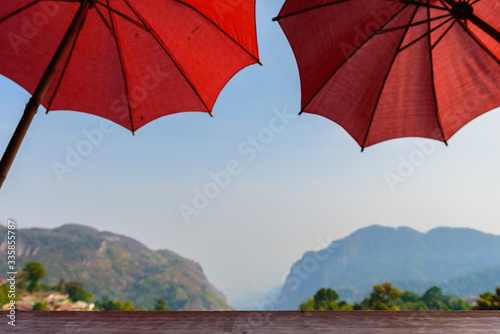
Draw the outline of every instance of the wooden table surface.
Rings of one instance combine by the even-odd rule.
[[[330,311],[265,311],[180,312],[66,312],[44,311],[16,312],[15,328],[8,324],[8,313],[3,310],[0,314],[0,333],[116,333],[211,333],[218,334],[233,333],[237,334],[284,333],[288,334],[299,333],[382,333],[386,334],[417,333],[421,334],[434,333],[438,334],[467,333],[500,333],[500,311]]]

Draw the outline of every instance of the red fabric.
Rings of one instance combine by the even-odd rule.
[[[97,115],[111,120],[131,130],[135,130],[158,117],[184,111],[211,111],[221,90],[233,75],[243,68],[258,61],[258,53],[255,20],[255,1],[219,0],[215,1],[195,0],[178,1],[170,0],[106,0],[113,12],[100,4],[89,10],[73,50],[56,75],[43,101],[43,105],[51,110],[75,110]],[[33,93],[79,6],[79,2],[20,0],[1,0],[0,5],[0,68],[1,73]],[[19,9],[18,14],[10,15]]]
[[[471,23],[467,23],[468,33],[451,15],[448,10],[382,0],[321,1],[287,0],[279,15],[279,21],[293,49],[297,60],[301,81],[303,111],[320,115],[337,122],[363,147],[398,137],[425,137],[445,141],[472,119],[500,105],[500,44]],[[500,31],[500,2],[492,0],[481,0],[474,4],[474,13]],[[443,7],[443,2],[436,0],[423,0],[422,4]]]

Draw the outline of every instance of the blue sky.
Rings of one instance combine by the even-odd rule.
[[[0,223],[5,224],[9,218],[16,219],[20,228],[38,227],[51,228],[68,223],[76,223],[133,237],[153,249],[167,248],[200,263],[209,279],[234,303],[280,285],[289,268],[305,251],[325,247],[326,243],[346,236],[359,228],[374,224],[389,226],[409,226],[423,232],[438,226],[470,227],[489,233],[500,234],[500,130],[500,111],[494,110],[469,123],[450,139],[448,148],[441,142],[412,138],[392,140],[368,148],[362,153],[354,140],[338,125],[320,116],[305,114],[294,118],[300,108],[300,91],[297,67],[290,47],[278,24],[270,20],[279,12],[284,0],[257,0],[258,30],[260,54],[264,66],[253,65],[238,73],[223,90],[214,108],[214,119],[203,113],[182,113],[161,118],[138,130],[135,136],[119,126],[111,126],[98,117],[76,112],[58,111],[45,115],[43,109],[36,116],[0,194]],[[0,149],[3,153],[30,95],[10,80],[0,76]],[[72,170],[58,175],[52,166],[67,163],[68,152],[85,148],[86,134],[102,132],[80,160],[74,160]],[[199,199],[195,208],[197,192],[207,193],[213,198]],[[181,208],[187,206],[194,209],[187,220]],[[214,175],[220,175],[219,186],[214,179]]]

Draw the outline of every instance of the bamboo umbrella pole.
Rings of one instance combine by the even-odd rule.
[[[53,79],[65,56],[84,20],[88,10],[93,4],[92,0],[82,0],[80,7],[52,59],[32,96],[27,104],[22,117],[8,145],[0,162],[0,188],[1,188],[11,166],[31,123],[33,118],[37,111]]]

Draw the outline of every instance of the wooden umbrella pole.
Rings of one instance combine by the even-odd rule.
[[[22,117],[8,145],[0,162],[0,189],[4,181],[26,134],[34,116],[46,93],[53,79],[78,31],[81,26],[89,8],[93,5],[92,0],[83,0],[79,9],[51,61],[37,87],[34,93],[27,104]]]

